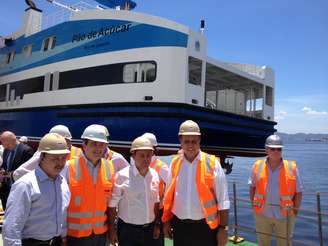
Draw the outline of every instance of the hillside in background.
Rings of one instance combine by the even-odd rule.
[[[327,143],[328,145],[328,134],[308,134],[302,133],[290,134],[278,132],[277,135],[278,135],[282,138],[284,143]]]

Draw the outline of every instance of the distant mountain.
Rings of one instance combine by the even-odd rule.
[[[328,134],[308,134],[302,133],[290,134],[278,132],[277,135],[279,135],[282,139],[284,143],[315,143],[320,142],[327,143],[328,145]]]

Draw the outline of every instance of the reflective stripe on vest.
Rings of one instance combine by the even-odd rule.
[[[109,152],[108,150],[108,155],[106,159],[108,160],[112,160],[114,153],[114,151],[113,151],[109,149],[108,148]]]
[[[77,218],[92,218],[93,216],[97,217],[106,216],[106,212],[105,214],[104,211],[96,211],[95,213],[89,212],[68,212],[68,217]]]
[[[89,229],[89,230],[93,227],[97,228],[105,226],[108,223],[104,222],[98,222],[91,224],[92,223],[80,224],[72,223],[68,223],[68,227],[69,229],[78,230],[84,230]]]
[[[203,213],[207,223],[211,229],[215,229],[219,224],[219,217],[218,212],[219,210],[215,194],[213,191],[214,185],[213,181],[214,179],[214,170],[216,158],[215,156],[209,156],[205,153],[201,152],[201,159],[197,165],[196,176],[196,183],[197,191],[200,201]],[[171,165],[171,169],[172,179],[171,183],[168,187],[164,199],[164,209],[162,219],[163,222],[167,222],[173,217],[172,210],[175,194],[176,181],[181,167],[182,160],[177,156],[172,159]]]
[[[296,191],[296,163],[293,161],[288,161],[284,160],[279,175],[280,208],[280,213],[281,211],[282,216],[287,216],[287,210],[293,207],[293,203],[292,199]],[[253,208],[255,213],[260,214],[263,212],[264,206],[266,201],[268,178],[269,171],[268,170],[268,165],[265,160],[259,160],[255,162],[253,174],[256,178],[256,187],[253,202]]]
[[[78,182],[79,181],[81,180],[81,171],[79,161],[80,161],[79,158],[76,158],[74,161],[75,178]]]
[[[157,159],[155,159],[150,163],[150,167],[154,169],[157,173],[159,173],[161,168],[162,168],[163,164],[164,163],[160,160],[156,158]]]

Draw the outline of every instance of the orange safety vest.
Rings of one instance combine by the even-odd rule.
[[[209,155],[201,151],[201,159],[197,165],[196,176],[196,182],[197,190],[202,210],[207,223],[211,229],[215,229],[219,224],[219,208],[217,203],[216,196],[214,190],[214,178],[215,180],[214,172],[216,157],[213,155]],[[182,159],[177,156],[173,158],[171,165],[171,172],[172,178],[171,183],[168,187],[164,199],[164,210],[162,218],[162,221],[165,222],[169,221],[173,216],[172,209],[174,201],[176,182],[180,169],[182,163]]]
[[[67,161],[68,160],[75,158],[79,158],[81,153],[82,153],[82,150],[79,148],[72,145],[70,151],[70,152],[67,157]]]
[[[280,211],[282,216],[286,217],[288,210],[294,206],[293,199],[296,192],[296,162],[284,160],[283,162],[283,166],[280,171],[280,176],[279,180],[280,184]],[[268,173],[269,173],[268,166],[266,160],[257,160],[254,165],[253,171],[253,175],[256,179],[256,187],[253,202],[253,209],[256,214],[262,214],[266,200],[267,195]],[[289,212],[293,214],[293,210]]]
[[[110,149],[108,149],[108,152],[106,157],[104,157],[108,160],[112,160],[114,153],[117,153],[115,152]]]
[[[159,177],[160,177],[160,171],[164,163],[160,160],[156,158],[150,163],[150,167],[152,168],[158,173]],[[159,184],[159,188],[160,204],[160,208],[164,207],[163,206],[163,201],[165,190],[165,184],[164,180],[160,178],[160,180]]]
[[[100,234],[104,233],[108,230],[107,219],[107,215],[106,213],[108,205],[108,200],[111,197],[114,180],[114,168],[112,162],[105,159],[101,159],[96,185],[95,185],[86,165],[84,157],[69,160],[69,167],[68,171],[69,179],[69,186],[71,193],[71,200],[68,208],[67,223],[68,223],[67,228],[68,228],[67,235],[74,237],[86,237],[92,234]]]

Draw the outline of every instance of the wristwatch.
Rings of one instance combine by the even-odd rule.
[[[222,230],[228,231],[229,229],[230,228],[226,225],[219,225],[218,228],[220,229],[224,229]]]

